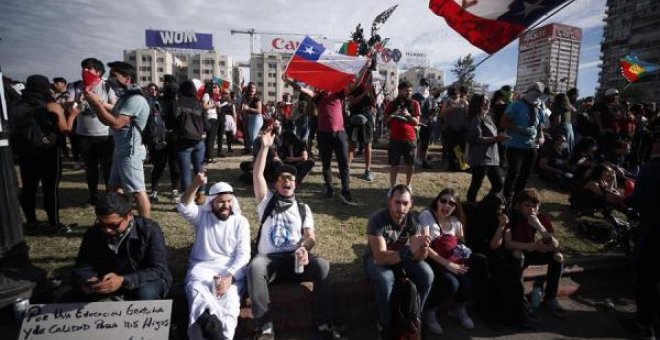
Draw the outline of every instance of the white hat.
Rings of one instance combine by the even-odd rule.
[[[220,194],[226,193],[230,193],[233,194],[233,190],[232,186],[225,182],[219,182],[210,187],[208,194],[210,196],[214,196]]]
[[[607,89],[604,94],[605,96],[618,95],[619,93],[619,91],[615,88],[609,88],[611,89]]]
[[[541,82],[534,82],[526,89],[525,93],[533,91],[538,91],[539,93],[543,93],[545,88],[545,85]]]
[[[209,188],[208,193],[204,207],[210,211],[211,207],[210,203],[218,196],[216,195],[228,193],[233,195],[233,187],[229,184],[225,182],[218,182]],[[238,201],[234,195],[232,206],[232,211],[234,215],[241,215],[241,209]]]

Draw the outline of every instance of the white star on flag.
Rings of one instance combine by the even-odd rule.
[[[305,48],[305,53],[309,53],[307,54],[311,55],[315,54],[314,50],[312,46],[309,46]]]
[[[523,2],[524,6],[524,9],[522,14],[526,17],[533,13],[535,11],[544,7],[544,6],[537,2]]]

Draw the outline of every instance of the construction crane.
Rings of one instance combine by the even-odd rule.
[[[316,37],[325,38],[323,35],[306,33],[302,34],[294,33],[272,32],[268,31],[258,31],[253,28],[245,29],[241,30],[237,29],[231,29],[230,31],[231,35],[238,34],[245,34],[250,36],[250,53],[253,54],[254,52],[254,40],[253,42],[254,35],[259,35],[263,34],[272,35],[280,35],[301,36],[305,36],[307,35]]]

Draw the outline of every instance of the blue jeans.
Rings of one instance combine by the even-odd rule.
[[[372,254],[364,257],[363,264],[368,277],[374,282],[375,288],[376,305],[379,313],[379,321],[382,326],[389,326],[391,323],[390,306],[390,299],[395,279],[393,270],[394,266],[387,266],[375,264]],[[431,289],[434,278],[433,272],[430,266],[424,261],[415,261],[407,260],[401,262],[397,265],[404,269],[408,278],[415,284],[420,296],[420,306],[423,311],[427,298]]]
[[[244,132],[244,138],[246,140],[245,146],[252,146],[254,142],[257,137],[259,132],[263,125],[263,116],[260,114],[247,114],[247,123],[245,126],[246,128]]]
[[[205,153],[205,145],[204,140],[198,141],[179,140],[177,147],[177,154],[176,152],[178,166],[181,174],[181,192],[185,192],[186,189],[190,184],[192,180],[192,173],[190,169],[192,163],[194,174],[196,174],[202,170]],[[204,188],[200,188],[200,192],[204,192]]]

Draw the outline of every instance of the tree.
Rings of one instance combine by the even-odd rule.
[[[465,86],[470,92],[474,85],[475,72],[474,61],[470,53],[464,57],[459,57],[458,61],[454,65],[451,71],[457,78],[456,84],[459,86]]]

